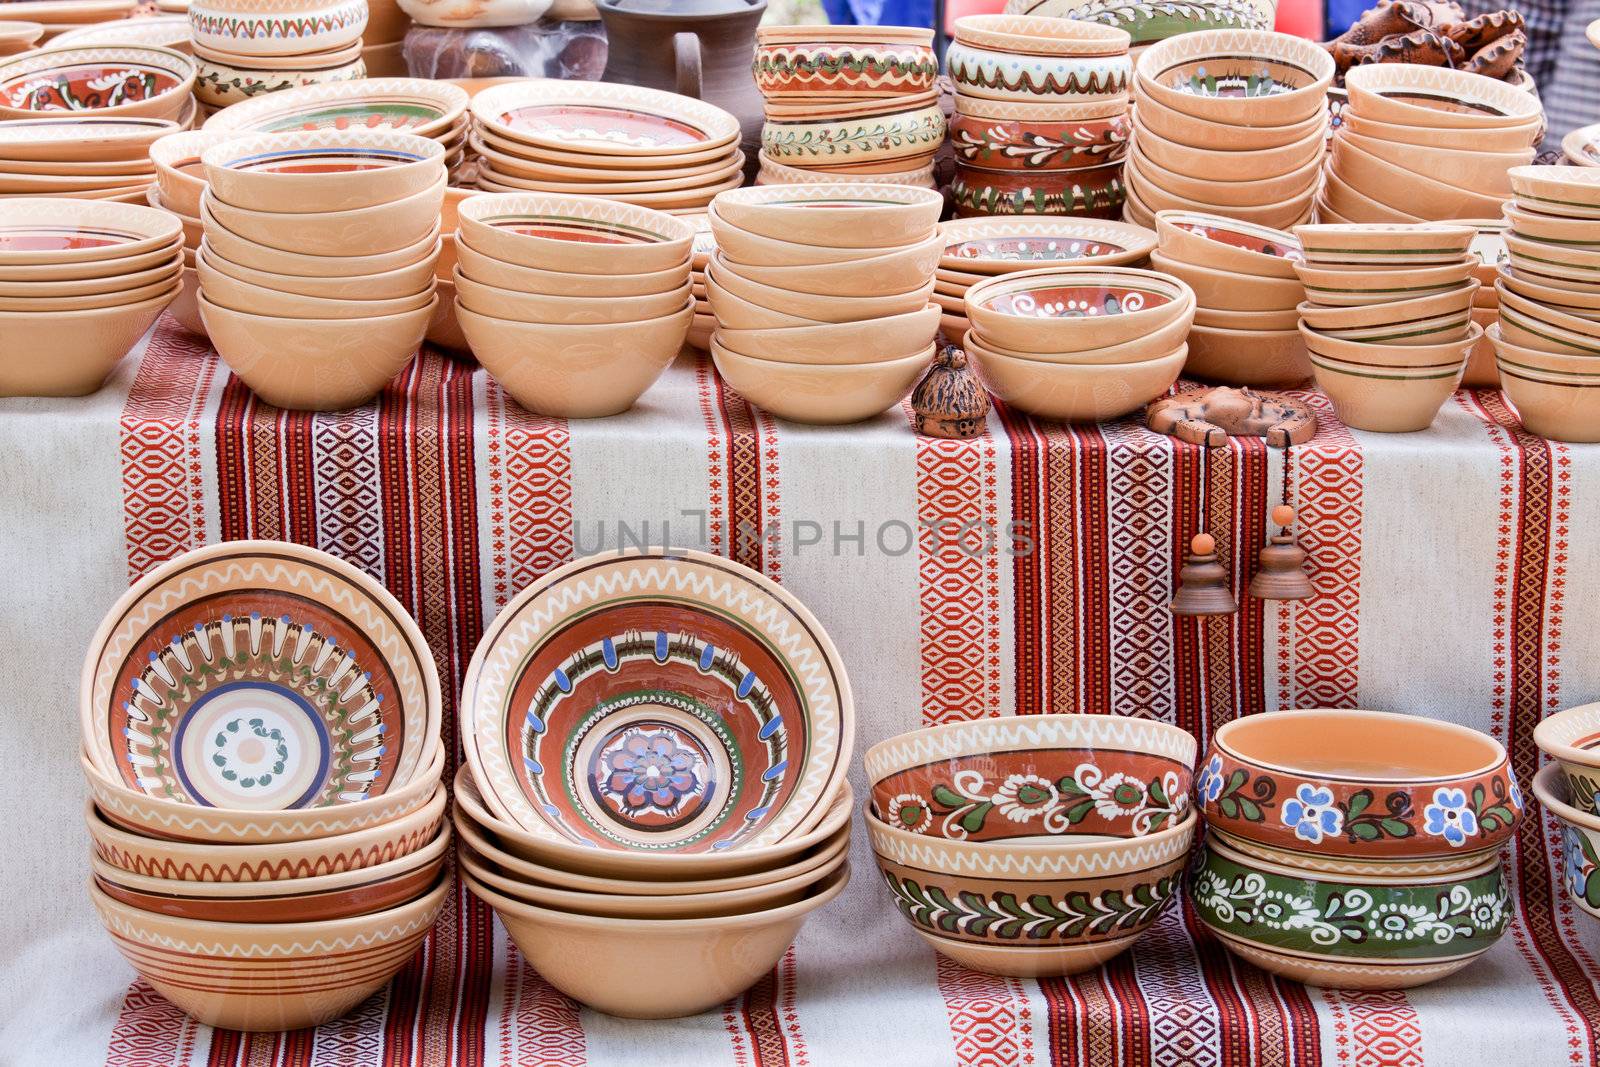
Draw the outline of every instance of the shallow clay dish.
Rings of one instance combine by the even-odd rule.
[[[223,108],[206,121],[206,130],[267,133],[328,128],[390,129],[438,139],[453,128],[465,113],[469,98],[465,89],[447,82],[415,78],[378,78],[311,86],[269,94]]]
[[[463,738],[475,781],[497,817],[549,842],[592,851],[692,854],[764,847],[804,833],[823,820],[849,762],[855,721],[847,674],[825,632],[805,608],[767,578],[740,565],[698,552],[653,550],[589,557],[552,572],[520,593],[488,629],[466,673],[461,709]]]
[[[202,200],[202,216],[209,230],[212,221],[246,241],[283,251],[322,256],[370,256],[398,250],[414,244],[438,227],[446,176],[437,168],[435,184],[420,192],[392,202],[340,211],[314,212],[267,211],[248,209],[219,199],[215,186],[208,188]]]
[[[897,186],[838,184],[749,187],[719,194],[714,203],[718,216],[735,226],[765,237],[805,244],[858,249],[891,247],[916,242],[934,230],[943,207],[943,196],[934,190]]]
[[[1300,243],[1293,233],[1234,220],[1222,215],[1170,210],[1158,212],[1155,217],[1161,252],[1167,259],[1223,272],[1290,279],[1295,277],[1293,264],[1303,260]]]
[[[762,329],[719,329],[718,338],[724,348],[738,355],[794,363],[829,364],[856,364],[889,360],[925,350],[938,330],[941,308],[933,303],[918,311],[849,323],[822,323],[797,327]]]
[[[1126,416],[1167,391],[1182,371],[1188,351],[1183,346],[1165,356],[1123,364],[1070,364],[1005,356],[983,347],[974,328],[964,336],[964,347],[986,389],[1009,405],[1038,417],[1066,422],[1103,422]]]
[[[1137,71],[1141,89],[1160,104],[1198,118],[1245,127],[1288,126],[1325,112],[1325,95],[1335,71],[1332,55],[1319,45],[1293,35],[1249,30],[1215,30],[1177,34],[1147,48],[1139,57]]]
[[[979,331],[1005,347],[1024,352],[1059,353],[1090,350],[1128,341],[1157,329],[1173,319],[1193,312],[1194,293],[1185,282],[1152,271],[1125,267],[1068,267],[1026,271],[1001,276],[971,287],[965,295],[966,316]]]
[[[1343,265],[1431,265],[1457,263],[1468,252],[1477,234],[1473,226],[1438,223],[1419,225],[1358,223],[1305,225],[1296,227],[1294,232],[1302,247],[1305,261],[1318,266]]]
[[[1315,330],[1349,338],[1393,344],[1428,343],[1414,339],[1422,330],[1422,325],[1446,318],[1458,322],[1463,332],[1473,303],[1473,296],[1481,284],[1472,277],[1460,286],[1434,295],[1412,299],[1343,307],[1330,307],[1304,302],[1297,309],[1307,325]],[[1358,338],[1353,331],[1361,331]]]
[[[1156,236],[1146,228],[1124,223],[1091,219],[1035,217],[1025,218],[992,217],[949,220],[941,225],[946,244],[940,267],[986,275],[1070,265],[1114,266],[1132,264],[1144,259],[1155,246]]]
[[[438,142],[406,133],[366,130],[316,130],[239,136],[206,146],[202,157],[206,178],[218,199],[227,204],[273,212],[336,213],[393,203],[422,193],[438,183],[444,172],[444,148]]]
[[[1503,81],[1468,71],[1401,63],[1373,63],[1354,66],[1347,73],[1345,87],[1349,97],[1349,107],[1358,115],[1380,121],[1448,129],[1478,129],[1517,126],[1536,119],[1542,109],[1538,98]]]
[[[545,79],[527,79],[487,89],[471,99],[471,113],[484,128],[505,139],[535,146],[613,156],[662,156],[696,152],[732,143],[739,135],[738,119],[715,105],[672,93],[630,85]]]
[[[725,381],[744,397],[773,415],[797,422],[818,425],[833,425],[859,422],[883,413],[904,397],[933,360],[934,346],[886,360],[845,364],[800,363],[752,357],[728,350],[713,334],[710,347],[717,369]]]
[[[180,119],[197,74],[193,59],[168,48],[136,46],[42,49],[0,60],[0,119],[28,119],[40,112],[72,112],[102,118],[141,116],[158,119]]]
[[[695,230],[680,219],[658,211],[594,197],[558,196],[529,193],[470,197],[457,205],[461,242],[490,257],[521,266],[579,274],[645,273],[677,268],[688,261]]]
[[[1469,309],[1463,307],[1452,316],[1435,317],[1441,321],[1411,327],[1410,334],[1388,327],[1376,327],[1365,330],[1317,330],[1302,322],[1302,336],[1313,359],[1339,363],[1341,369],[1363,366],[1379,376],[1391,369],[1402,372],[1430,370],[1447,371],[1462,363],[1482,336],[1481,328],[1474,325]]]

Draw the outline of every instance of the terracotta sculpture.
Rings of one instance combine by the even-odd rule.
[[[1295,509],[1287,504],[1281,504],[1272,509],[1271,519],[1280,529],[1258,553],[1258,567],[1248,586],[1248,595],[1262,599],[1281,600],[1300,600],[1312,598],[1315,592],[1304,569],[1308,554],[1299,546],[1290,530],[1295,518]]]
[[[1491,12],[1468,18],[1460,5],[1450,0],[1384,0],[1366,12],[1348,31],[1327,45],[1336,63],[1339,80],[1350,66],[1373,62],[1400,62],[1452,67],[1499,78],[1509,77],[1518,69],[1526,43],[1523,15],[1513,9]]]
[[[1229,588],[1229,576],[1225,567],[1217,560],[1215,539],[1211,534],[1200,532],[1192,538],[1189,551],[1180,570],[1178,584],[1170,609],[1174,615],[1223,615],[1236,613],[1238,606]]]
[[[1260,392],[1247,388],[1215,387],[1178,393],[1154,402],[1147,408],[1147,425],[1153,430],[1174,436],[1189,443],[1211,447],[1223,447],[1229,436],[1262,436],[1271,447],[1282,447],[1305,442],[1315,434],[1316,418],[1306,404],[1281,393]]]
[[[990,406],[989,395],[968,366],[966,354],[960,347],[944,345],[911,393],[911,405],[915,414],[913,425],[915,432],[928,436],[946,438],[970,438],[982,432]]]

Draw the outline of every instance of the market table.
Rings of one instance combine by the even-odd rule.
[[[89,909],[75,695],[82,651],[102,613],[130,579],[177,552],[222,538],[280,538],[320,546],[379,576],[421,622],[451,699],[485,623],[519,588],[572,556],[642,539],[708,548],[755,566],[799,595],[829,629],[850,668],[858,716],[857,750],[916,725],[987,715],[1087,709],[1159,717],[1201,734],[1237,715],[1281,707],[1332,705],[1404,710],[1471,724],[1505,741],[1524,787],[1538,766],[1531,729],[1547,711],[1600,697],[1600,631],[1585,614],[1600,596],[1600,447],[1560,446],[1526,434],[1497,391],[1460,392],[1426,434],[1388,436],[1347,431],[1314,393],[1323,427],[1291,456],[1289,483],[1319,596],[1300,605],[1242,599],[1237,616],[1175,620],[1166,610],[1180,553],[1205,511],[1240,594],[1284,483],[1282,455],[1249,440],[1205,454],[1131,423],[1063,428],[997,410],[981,438],[957,443],[914,437],[903,409],[851,428],[802,427],[773,420],[721,386],[707,359],[687,353],[630,414],[575,424],[529,416],[472,367],[426,352],[371,407],[326,415],[265,408],[204,347],[165,319],[98,395],[78,400],[0,400],[0,737],[14,762],[1,864],[0,1061],[17,1063],[462,1064],[1078,1064],[1587,1064],[1600,1062],[1600,928],[1563,899],[1554,821],[1529,818],[1508,855],[1520,902],[1510,932],[1489,955],[1453,978],[1409,993],[1323,991],[1277,980],[1229,956],[1185,907],[1172,909],[1132,953],[1082,977],[1034,982],[971,974],[935,956],[893,910],[859,830],[846,895],[813,917],[780,967],[737,1001],[693,1019],[655,1023],[620,1021],[575,1006],[526,968],[489,911],[458,888],[428,947],[384,993],[317,1031],[243,1037],[194,1025],[130,975]]]

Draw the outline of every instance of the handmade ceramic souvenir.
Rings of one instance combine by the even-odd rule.
[[[720,108],[684,96],[641,87],[608,83],[529,79],[488,89],[471,99],[472,114],[490,132],[518,143],[604,155],[676,155],[733,143],[739,136],[738,119]]]
[[[1373,63],[1351,67],[1344,79],[1352,110],[1375,120],[1415,126],[1471,130],[1517,126],[1536,120],[1543,109],[1537,97],[1502,81],[1469,71],[1402,63]]]
[[[255,210],[222,200],[213,185],[202,199],[202,216],[208,231],[216,225],[253,244],[301,254],[332,256],[367,256],[396,251],[418,242],[436,228],[447,176],[436,163],[431,169],[435,177],[432,185],[414,194],[385,203],[339,211],[309,211]]]
[[[1521,295],[1503,284],[1498,287],[1498,310],[1502,336],[1511,343],[1545,351],[1585,355],[1600,355],[1600,322],[1561,311]]]
[[[941,310],[937,305],[930,304],[919,311],[850,323],[818,323],[804,326],[761,329],[720,328],[717,338],[724,349],[745,357],[793,363],[840,365],[879,362],[901,358],[910,353],[921,353],[931,344],[938,329]]]
[[[911,27],[765,26],[758,29],[754,69],[756,85],[766,99],[824,99],[906,95],[931,89],[939,72],[939,61],[932,48],[932,30],[915,29],[913,34],[899,33]]]
[[[1491,216],[1499,212],[1505,194],[1485,194],[1449,185],[1426,174],[1401,169],[1361,148],[1347,137],[1336,134],[1331,144],[1330,166],[1348,185],[1381,203],[1413,208],[1425,216],[1436,219],[1469,218]]]
[[[180,130],[174,120],[137,117],[98,118],[92,115],[53,113],[25,119],[16,119],[0,122],[0,157],[14,167],[20,161],[48,164],[121,161],[136,163],[148,158],[149,146],[157,139]]]
[[[1413,299],[1347,307],[1329,307],[1303,302],[1298,310],[1308,327],[1331,338],[1399,346],[1430,345],[1465,337],[1475,294],[1480,285],[1475,278],[1454,289],[1437,294]]]
[[[235,56],[278,56],[321,52],[358,43],[368,20],[367,0],[192,0],[187,14],[194,43],[202,48]]]
[[[1019,16],[970,15],[957,20],[954,40],[946,55],[947,70],[959,93],[982,98],[1048,103],[1064,98],[1073,103],[1125,96],[1133,68],[1127,52],[1129,39],[1124,31],[1087,22]]]
[[[1324,112],[1326,91],[1334,76],[1334,60],[1323,47],[1293,35],[1245,30],[1218,30],[1176,35],[1151,46],[1139,57],[1138,74],[1142,88],[1156,103],[1198,118],[1248,127],[1292,125]]]
[[[943,234],[935,231],[931,236],[917,243],[875,254],[863,254],[847,261],[810,264],[793,262],[770,265],[774,260],[756,264],[736,260],[725,247],[718,253],[728,269],[751,281],[794,293],[839,297],[878,297],[901,293],[922,286],[932,274],[945,248]],[[854,250],[861,254],[879,250]]]
[[[1008,169],[991,169],[959,163],[951,191],[960,217],[988,215],[1058,215],[1118,218],[1126,195],[1122,179],[1123,163],[1112,162],[1089,167],[1062,170],[1021,172]]]
[[[316,255],[268,247],[235,235],[219,224],[205,225],[204,241],[219,259],[260,271],[309,278],[363,279],[373,277],[437,258],[442,264],[441,237],[437,225],[415,242],[395,251],[368,255]],[[207,213],[203,204],[202,217]]]
[[[718,195],[715,205],[718,215],[732,225],[762,236],[788,241],[841,248],[881,248],[912,243],[933,232],[944,204],[942,196],[934,190],[894,186],[838,184],[745,187]]]
[[[751,280],[738,272],[738,265],[730,263],[719,252],[708,267],[706,274],[709,300],[716,309],[725,292],[794,321],[772,321],[755,324],[755,327],[803,325],[807,322],[845,323],[913,312],[924,307],[933,295],[934,282],[931,278],[923,284],[903,292],[874,296],[848,296],[807,294]]]
[[[195,260],[203,298],[217,307],[264,316],[310,320],[372,319],[406,314],[431,305],[434,299],[434,288],[431,270],[420,288],[412,293],[390,298],[376,298],[364,295],[353,298],[339,298],[282,291],[254,280],[243,279],[215,267],[202,247]]]
[[[691,289],[687,280],[677,289],[662,293],[619,300],[612,297],[545,296],[485,285],[464,276],[458,268],[452,279],[460,306],[477,314],[516,323],[583,326],[588,325],[616,325],[657,320],[676,313],[691,301]]]
[[[1477,153],[1521,153],[1536,143],[1536,121],[1503,128],[1457,129],[1401,123],[1373,118],[1346,108],[1341,115],[1338,125],[1364,138],[1381,140],[1391,145],[1407,145],[1428,149],[1465,150]]]
[[[1162,255],[1167,259],[1236,275],[1248,275],[1291,279],[1295,277],[1293,264],[1304,259],[1299,240],[1291,233],[1236,221],[1221,215],[1179,211],[1163,211],[1156,214],[1156,224]]]
[[[733,389],[756,405],[778,417],[807,424],[826,425],[854,423],[879,415],[903,399],[927,368],[935,353],[933,344],[907,355],[902,353],[883,360],[837,364],[804,363],[751,357],[727,349],[715,333],[711,339],[711,349],[718,372]]]
[[[102,118],[139,116],[160,119],[180,119],[197,72],[192,59],[168,48],[119,46],[115,47],[48,49],[37,50],[0,61],[0,119],[27,119],[41,112],[73,112]]]
[[[1546,764],[1534,777],[1532,788],[1539,801],[1562,826],[1562,883],[1572,901],[1587,914],[1600,919],[1600,821],[1590,809],[1575,807],[1574,803],[1582,803],[1556,764]]]
[[[470,98],[463,88],[446,82],[412,78],[379,78],[346,83],[313,86],[276,93],[223,109],[206,121],[206,130],[265,133],[322,128],[384,128],[439,139],[463,118]]]
[[[768,118],[762,130],[762,153],[782,163],[850,171],[865,169],[865,165],[898,171],[926,164],[944,142],[947,130],[944,114],[936,100],[907,108],[897,97],[877,102],[873,109],[844,117],[822,116],[788,119]]]
[[[1529,164],[1535,156],[1532,146],[1505,153],[1495,153],[1473,150],[1428,147],[1387,141],[1383,138],[1362,136],[1349,129],[1340,129],[1335,137],[1401,171],[1421,174],[1446,185],[1488,197],[1505,198],[1510,194],[1507,172],[1510,167]]]
[[[1573,805],[1592,815],[1600,815],[1600,704],[1587,704],[1558,712],[1543,719],[1535,728],[1534,739],[1541,751],[1558,761],[1567,786],[1568,798]]]
[[[1192,146],[1162,136],[1147,120],[1154,109],[1150,108],[1141,117],[1138,142],[1142,156],[1166,170],[1194,178],[1213,178],[1217,180],[1264,180],[1300,170],[1309,162],[1322,159],[1325,150],[1327,131],[1321,126],[1315,126],[1299,139],[1280,146],[1251,150],[1215,147],[1225,139],[1220,131],[1210,145]]]
[[[974,345],[986,356],[993,355],[1027,363],[1039,362],[1082,365],[1095,364],[1131,364],[1168,357],[1181,345],[1193,330],[1190,314],[1180,314],[1163,325],[1124,342],[1074,351],[1033,352],[1014,349],[995,341],[980,329],[973,330]]]
[[[437,142],[410,134],[366,130],[315,130],[227,137],[206,147],[202,157],[205,175],[216,198],[227,204],[278,212],[331,214],[392,203],[426,192],[443,178],[445,149]]]
[[[1126,164],[1155,187],[1171,195],[1214,205],[1218,209],[1256,208],[1277,204],[1303,196],[1308,189],[1315,190],[1322,165],[1320,156],[1309,159],[1299,167],[1287,173],[1270,177],[1241,177],[1243,172],[1230,168],[1226,179],[1191,176],[1161,167],[1147,158],[1136,140]]]
[[[989,275],[1070,265],[1114,266],[1136,263],[1146,258],[1157,240],[1149,230],[1124,223],[1086,219],[1046,218],[973,218],[946,221],[941,227],[947,243],[940,266],[983,275]]]
[[[481,253],[518,266],[580,274],[642,273],[681,268],[687,264],[694,231],[686,222],[657,211],[597,198],[530,194],[470,197],[458,206],[461,241]]]
[[[982,118],[958,112],[950,121],[950,140],[959,162],[992,169],[1012,169],[1021,171],[1052,170],[1086,167],[1120,159],[1126,151],[1130,123],[1125,110],[1111,115],[1089,119],[1070,118],[1028,121]]]
[[[1085,351],[1132,340],[1193,312],[1194,293],[1185,283],[1152,271],[1123,267],[1065,267],[1016,272],[970,287],[965,296],[966,315],[975,327],[999,344],[1021,352],[1055,353]]]
[[[123,357],[178,294],[177,282],[166,290],[134,303],[118,303],[104,307],[65,311],[0,311],[0,396],[81,396],[97,391]],[[50,360],[39,360],[38,353],[48,351],[53,355]]]
[[[1554,440],[1581,443],[1600,441],[1600,379],[1590,355],[1560,355],[1519,346],[1503,338],[1499,324],[1493,324],[1485,330],[1496,350],[1497,365],[1502,387],[1515,405],[1527,431]]]
[[[1295,236],[1300,240],[1306,262],[1315,265],[1428,265],[1457,263],[1468,252],[1478,232],[1473,226],[1436,223],[1421,225],[1368,224],[1304,225],[1295,228]]]
[[[1158,251],[1151,254],[1151,263],[1153,268],[1182,281],[1192,288],[1200,305],[1213,309],[1236,311],[1274,311],[1292,307],[1304,297],[1304,287],[1298,279],[1260,274],[1241,274],[1173,259]]]
[[[198,48],[195,53],[198,70],[195,86],[196,98],[210,107],[220,109],[269,94],[366,78],[368,73],[359,40],[346,46],[310,55],[237,57]]]
[[[1022,358],[996,353],[983,345],[976,329],[971,329],[962,342],[978,376],[990,393],[1014,408],[1042,418],[1068,422],[1106,422],[1130,414],[1167,391],[1183,371],[1188,349],[1183,345],[1165,355],[1126,363],[1072,363]]]
[[[378,303],[405,298],[415,298],[434,291],[434,263],[431,256],[424,256],[412,264],[389,271],[348,278],[330,277],[307,277],[260,270],[226,260],[203,238],[196,255],[196,262],[204,261],[214,273],[224,275],[238,282],[279,294],[315,298],[330,304],[360,302],[373,305],[367,309],[370,314],[379,314]]]
[[[599,850],[698,853],[763,847],[807,831],[821,822],[850,758],[854,721],[848,679],[828,638],[804,607],[767,579],[733,562],[696,552],[657,550],[591,557],[559,569],[525,589],[490,626],[467,672],[461,711],[468,762],[494,813],[535,837]]]

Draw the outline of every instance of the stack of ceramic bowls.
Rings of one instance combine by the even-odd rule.
[[[1123,204],[1122,158],[1126,145],[1129,82],[1132,70],[1127,32],[1089,22],[1028,16],[972,15],[958,19],[946,62],[956,93],[953,143],[958,163],[951,190],[959,216],[1042,214],[1118,218]]]
[[[97,391],[119,361],[180,292],[183,261],[180,225],[170,215],[140,206],[99,201],[20,198],[0,201],[0,396],[75,396]]]
[[[879,743],[864,755],[871,791],[864,816],[881,874],[897,907],[920,936],[942,954],[968,968],[996,974],[1033,977],[1075,973],[1098,965],[1126,950],[1178,895],[1198,821],[1189,799],[1197,740],[1179,727],[1155,721],[1108,715],[1044,715],[997,717],[918,730]]]
[[[1250,715],[1218,728],[1195,785],[1209,825],[1206,847],[1192,878],[1189,896],[1200,919],[1232,952],[1277,975],[1318,987],[1397,989],[1420,985],[1453,974],[1490,949],[1509,923],[1515,907],[1498,858],[1522,814],[1523,799],[1500,743],[1474,729],[1411,715],[1364,711],[1306,710]]]
[[[64,114],[0,121],[0,197],[23,196],[141,202],[155,178],[146,147],[156,138],[179,128],[171,119],[101,118]]]
[[[1323,46],[1287,34],[1241,30],[1221,30],[1182,34],[1151,46],[1139,59],[1135,81],[1134,142],[1126,167],[1129,220],[1148,226],[1160,210],[1194,210],[1279,229],[1309,220],[1320,182],[1326,123],[1326,94],[1334,73],[1334,61]]]
[[[1182,280],[1195,291],[1197,302],[1194,327],[1190,330],[1186,374],[1234,386],[1288,386],[1303,383],[1313,373],[1299,331],[1298,305],[1306,294],[1294,271],[1302,257],[1299,239],[1290,233],[1213,214],[1168,209],[1155,215],[1160,248],[1150,256],[1154,268]]]
[[[937,225],[943,198],[933,190],[899,186],[805,184],[755,187],[720,194],[709,213],[717,248],[705,273],[708,297],[717,321],[711,349],[721,377],[745,398],[777,416],[805,423],[851,423],[878,415],[902,399],[931,362],[941,310],[929,300],[944,242]]]
[[[41,23],[16,20],[0,21],[0,58],[31,50],[38,46],[45,32],[44,27]]]
[[[93,47],[123,45],[147,45],[168,48],[188,54],[192,52],[189,24],[186,14],[164,14],[155,16],[116,20],[84,26],[64,32],[52,38],[53,47]]]
[[[1273,26],[1278,5],[1277,0],[1249,0],[1224,5],[1108,3],[1103,0],[1006,0],[1005,11],[1009,14],[1030,14],[1060,18],[1072,18],[1118,26],[1130,33],[1136,56],[1154,43],[1171,36],[1199,31],[1232,28],[1267,30]]]
[[[1304,259],[1294,265],[1308,298],[1299,305],[1300,330],[1319,387],[1329,396],[1340,419],[1352,428],[1383,432],[1411,432],[1428,428],[1443,403],[1460,384],[1468,358],[1485,331],[1472,317],[1473,300],[1481,284],[1472,276],[1480,261],[1468,251],[1477,233],[1470,225],[1374,224],[1325,224],[1296,227]]]
[[[1481,284],[1474,296],[1471,317],[1486,331],[1498,321],[1499,300],[1495,284],[1501,264],[1507,259],[1505,236],[1511,225],[1505,217],[1493,219],[1464,219],[1438,223],[1445,226],[1471,226],[1477,233],[1468,251],[1478,259],[1472,274]],[[1488,387],[1497,388],[1501,385],[1493,345],[1486,332],[1473,349],[1462,382],[1463,387]]]
[[[499,194],[472,196],[459,204],[454,279],[457,319],[473,354],[512,398],[534,413],[569,418],[603,417],[628,410],[679,354],[695,314],[689,275],[693,228],[685,221],[661,212],[597,198],[530,194]]]
[[[758,29],[754,73],[765,104],[760,184],[865,180],[933,187],[932,159],[944,142],[946,127],[935,84],[939,69],[930,30],[911,27],[770,26]]]
[[[704,273],[716,246],[708,213],[682,217],[695,230],[691,252],[691,265],[690,278],[695,310],[694,317],[687,338],[688,344],[701,351],[710,351],[710,339],[716,324],[715,316],[710,304]]]
[[[0,8],[0,30],[14,26],[32,27],[27,38],[41,47],[53,43],[60,37],[76,29],[101,25],[129,22],[139,5],[139,0],[7,0]]]
[[[218,109],[260,95],[304,86],[366,77],[361,38],[368,19],[367,0],[193,0],[188,9],[193,51],[201,67],[194,94],[204,103]]]
[[[960,345],[969,327],[965,309],[965,293],[971,286],[994,276],[1026,270],[1073,265],[1144,265],[1156,243],[1156,234],[1141,227],[1113,221],[1069,218],[978,218],[948,220],[941,226],[946,244],[937,273],[933,300],[942,307],[941,328],[947,343]]]
[[[445,177],[442,145],[424,138],[382,131],[314,131],[238,136],[207,148],[201,155],[208,183],[200,201],[204,238],[196,256],[200,316],[219,355],[264,401],[281,407],[306,410],[344,409],[372,398],[410,360],[423,338],[435,305],[434,278]]]
[[[205,335],[205,326],[199,315],[196,255],[202,240],[203,228],[200,218],[200,205],[207,183],[202,157],[204,150],[235,135],[205,130],[190,130],[169,134],[150,144],[148,156],[155,168],[156,184],[147,191],[147,203],[177,215],[182,223],[184,239],[184,288],[170,308],[172,316],[190,332]]]
[[[1490,331],[1502,384],[1529,430],[1555,440],[1586,442],[1600,441],[1600,276],[1600,168],[1526,166],[1509,172],[1516,200],[1504,208],[1510,228],[1503,236],[1506,255],[1494,287],[1498,297],[1498,328]]]
[[[1196,310],[1195,292],[1183,281],[1147,269],[1085,266],[1023,271],[985,280],[966,290],[965,307],[970,326],[963,345],[985,387],[1009,406],[1043,418],[1077,422],[1105,421],[1128,415],[1167,391],[1182,371],[1187,354],[1187,338]]]
[[[461,876],[467,888],[492,907],[530,964],[557,989],[594,1009],[625,1017],[665,1018],[699,1013],[737,996],[776,966],[808,915],[837,896],[847,881],[852,798],[845,778],[855,737],[853,707],[845,667],[820,624],[800,603],[765,576],[727,560],[693,551],[652,550],[595,555],[554,571],[518,595],[491,624],[466,673],[460,710],[466,769],[456,779]]]
[[[445,162],[454,182],[465,163],[467,133],[470,125],[467,91],[454,84],[417,78],[376,78],[292,89],[224,108],[205,123],[206,130],[245,133],[267,133],[322,129],[357,129],[390,130],[434,139],[445,148]]]
[[[1406,222],[1497,217],[1511,190],[1506,171],[1531,162],[1543,111],[1538,98],[1501,80],[1467,71],[1407,64],[1375,63],[1352,67],[1345,78],[1349,99],[1332,140],[1319,219],[1331,222]]]
[[[717,106],[677,94],[635,86],[595,82],[525,79],[487,88],[470,101],[475,124],[470,143],[479,157],[478,187],[485,191],[597,196],[658,210],[701,213],[718,192],[742,185],[745,160],[739,146],[739,119]]]
[[[1542,720],[1533,732],[1536,745],[1552,760],[1537,773],[1532,789],[1541,803],[1563,828],[1563,871],[1565,888],[1575,904],[1586,913],[1600,919],[1600,745],[1600,704],[1589,704],[1558,712]]]
[[[241,1030],[290,1030],[336,1018],[383,986],[419,949],[450,890],[440,693],[433,658],[414,622],[379,582],[323,552],[276,542],[235,541],[202,548],[163,564],[135,583],[106,616],[88,649],[80,692],[84,769],[93,796],[86,813],[94,851],[91,899],[117,949],[157,992],[203,1023]]]
[[[170,48],[119,46],[107,47],[47,49],[23,53],[0,62],[0,120],[39,118],[41,113],[70,113],[117,120],[134,117],[172,120],[185,127],[193,123],[196,108],[191,92],[197,74],[193,59]]]

